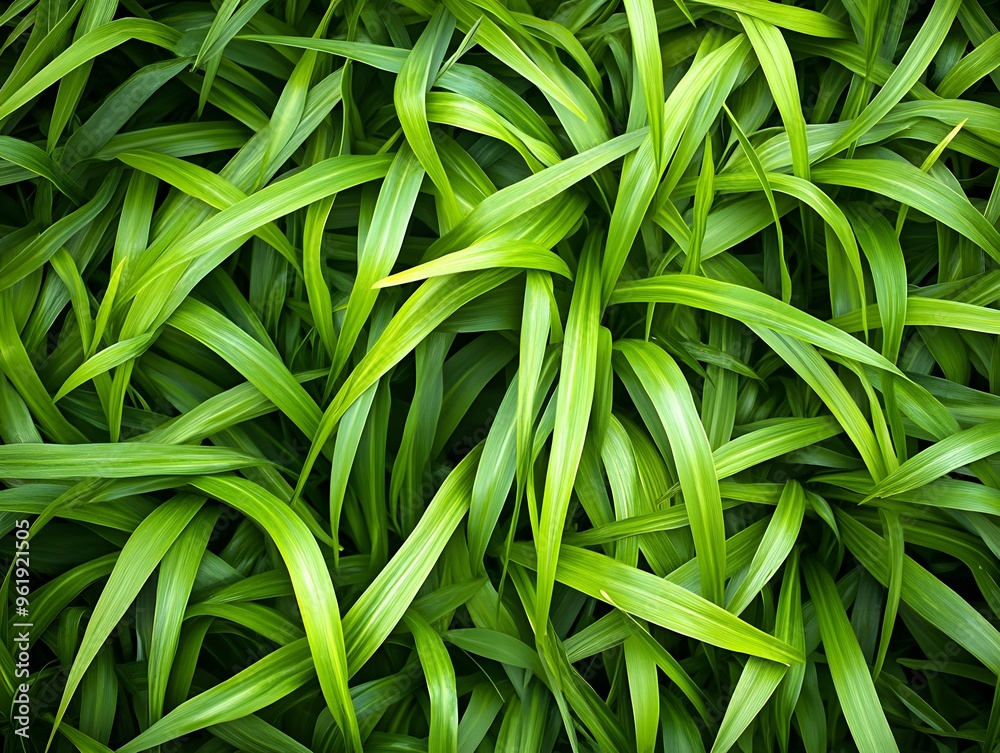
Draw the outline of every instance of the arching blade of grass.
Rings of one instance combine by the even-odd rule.
[[[561,535],[590,417],[589,410],[596,380],[597,322],[599,311],[599,294],[598,237],[593,237],[585,248],[577,272],[577,284],[568,317],[562,354],[561,373],[552,439],[553,443],[540,511],[537,542],[539,571],[535,610],[536,629],[546,632],[560,549]]]
[[[636,373],[654,406],[670,442],[670,447],[691,522],[691,528],[701,574],[702,586],[706,598],[717,604],[723,603],[723,585],[725,570],[725,533],[718,479],[709,443],[680,369],[665,351],[648,343],[624,340],[618,343],[618,347]]]
[[[230,504],[268,531],[282,555],[296,593],[317,675],[332,713],[337,720],[349,749],[360,750],[361,744],[354,708],[348,689],[348,673],[343,634],[336,595],[318,546],[303,522],[282,502],[251,482],[239,479],[219,477],[202,477],[192,482],[195,487]]]
[[[135,737],[130,743],[119,749],[119,753],[137,753],[150,747],[168,742],[205,727],[241,718],[277,701],[299,688],[313,677],[315,673],[307,640],[302,639],[276,650],[240,673],[183,703],[155,724]]]

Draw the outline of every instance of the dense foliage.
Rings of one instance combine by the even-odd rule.
[[[1000,739],[1000,396],[1000,33],[1000,9],[985,0],[777,2],[765,0],[406,0],[147,2],[140,0],[11,0],[0,14],[0,524],[4,532],[0,720],[9,750],[104,752],[552,751],[994,751]]]

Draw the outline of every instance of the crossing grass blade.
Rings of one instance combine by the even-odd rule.
[[[603,600],[612,599],[614,604],[631,613],[679,633],[707,641],[713,645],[787,664],[801,661],[801,655],[785,643],[745,623],[719,607],[677,585],[598,554],[574,547],[567,547],[557,577],[568,585]],[[520,547],[514,554],[515,561],[533,567],[535,558]],[[602,584],[612,585],[613,592],[602,588]]]
[[[140,444],[113,443],[109,444],[65,445],[45,444],[35,446],[28,444],[11,444],[0,447],[0,476],[6,478],[43,479],[92,477],[101,478],[129,478],[142,476],[193,474],[218,472],[267,463],[264,459],[221,447],[181,447],[148,443]]]
[[[428,746],[446,753],[458,750],[458,706],[454,670],[442,639],[425,620],[417,615],[408,615],[403,618],[414,636],[417,651],[428,685],[432,707],[431,712],[431,726],[428,738]]]
[[[188,600],[211,534],[218,517],[218,510],[203,507],[163,557],[157,582],[156,604],[148,664],[149,720],[152,725],[162,717],[164,699]]]
[[[1000,425],[995,422],[986,422],[945,438],[922,452],[915,455],[874,487],[867,499],[892,496],[926,485],[953,470],[994,454],[998,450],[994,448],[1000,436]]]
[[[727,609],[738,615],[746,608],[762,587],[776,572],[790,552],[800,530],[805,510],[805,495],[800,485],[795,481],[787,483],[752,563],[741,580],[735,578],[730,582],[736,586],[727,599]],[[761,668],[757,668],[753,671],[767,672]]]
[[[69,673],[52,726],[51,741],[88,667],[157,564],[184,528],[197,513],[204,503],[204,498],[185,495],[177,497],[153,511],[133,533],[123,548],[92,615]]]
[[[844,712],[845,719],[859,745],[859,751],[892,751],[898,748],[881,707],[860,647],[844,611],[834,581],[828,573],[807,560],[803,568],[807,584],[814,606],[833,681]]]

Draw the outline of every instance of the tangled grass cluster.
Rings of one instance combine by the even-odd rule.
[[[764,0],[405,0],[149,2],[137,0],[12,0],[0,13],[0,519],[4,539],[0,718],[10,751],[261,753],[551,751],[994,753],[1000,740],[1000,465],[1000,181],[1000,9],[985,0],[775,2]]]

